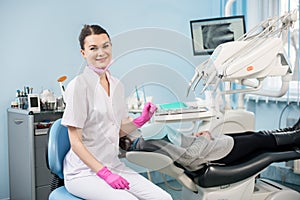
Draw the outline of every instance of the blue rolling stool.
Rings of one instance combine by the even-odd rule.
[[[66,154],[70,148],[70,144],[68,134],[68,130],[66,126],[61,125],[61,119],[57,119],[52,125],[48,133],[48,142],[47,155],[46,155],[48,167],[51,172],[54,176],[51,185],[51,192],[49,196],[49,200],[83,200],[73,195],[68,192],[63,184],[63,164],[64,158]]]

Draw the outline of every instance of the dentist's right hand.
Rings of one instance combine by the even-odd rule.
[[[122,177],[116,174],[114,174],[105,166],[97,172],[97,175],[108,183],[112,188],[117,189],[129,189],[129,183]]]

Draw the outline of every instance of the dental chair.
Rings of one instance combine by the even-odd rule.
[[[48,167],[53,175],[51,186],[51,192],[49,196],[49,200],[81,200],[81,199],[73,195],[68,192],[63,184],[63,164],[64,158],[66,154],[70,148],[70,144],[68,136],[68,130],[66,126],[61,125],[61,119],[57,119],[50,128],[48,134],[48,142],[47,155],[46,155]]]
[[[167,156],[153,152],[148,152],[134,151],[126,153],[126,158],[131,162],[152,170],[156,170],[175,178],[178,182],[182,184],[182,199],[189,200],[213,200],[217,199],[236,200],[280,200],[284,199],[295,200],[300,200],[300,194],[297,192],[272,181],[265,179],[258,178],[259,173],[272,163],[277,162],[281,162],[300,158],[300,153],[299,149],[282,149],[281,151],[261,152],[251,156],[232,165],[220,165],[212,163],[207,163],[200,169],[198,171],[190,172],[186,170]]]

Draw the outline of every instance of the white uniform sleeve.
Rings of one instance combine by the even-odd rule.
[[[87,91],[85,87],[87,86],[85,85],[78,77],[74,79],[69,83],[65,92],[65,100],[66,106],[62,119],[62,124],[66,126],[71,126],[79,128],[83,128],[85,122],[87,117],[87,100],[86,95]]]

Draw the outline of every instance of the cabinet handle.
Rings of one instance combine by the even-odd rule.
[[[15,122],[15,124],[19,125],[23,123],[25,121],[21,119],[17,119],[13,121]]]

